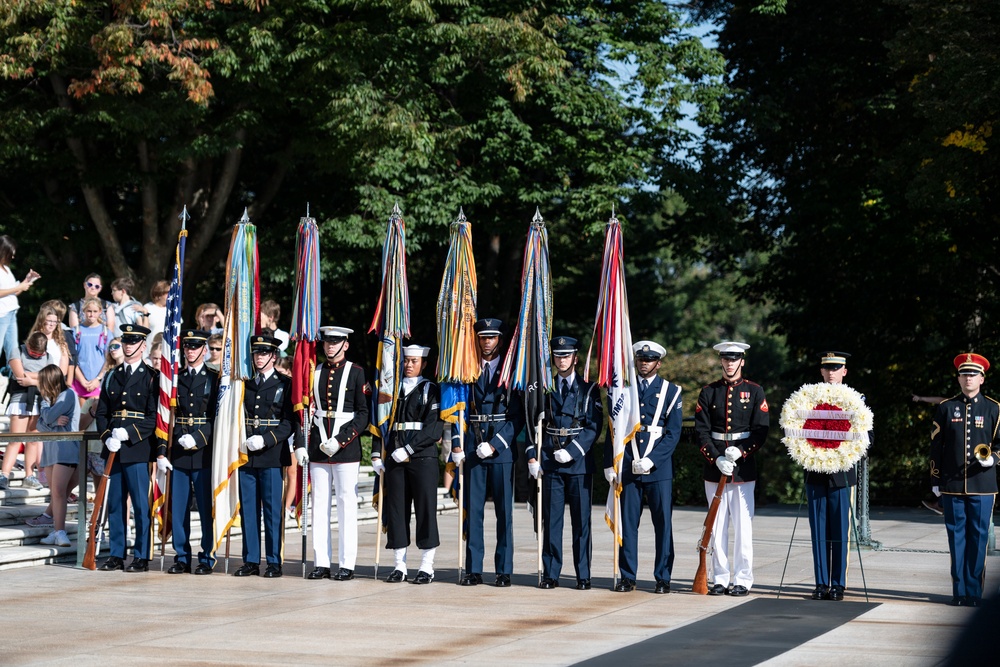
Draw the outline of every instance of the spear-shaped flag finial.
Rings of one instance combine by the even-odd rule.
[[[398,199],[394,204],[394,206],[392,210],[392,215],[395,216],[401,216],[401,210],[399,206]]]
[[[544,221],[540,213],[540,209],[537,207],[531,224],[538,225],[543,225]]]
[[[182,223],[182,230],[185,230],[187,221],[190,219],[190,215],[188,212],[185,204],[180,215],[178,216]]]
[[[466,223],[467,219],[464,213],[464,209],[460,205],[460,209],[456,220],[456,223]]]
[[[240,220],[239,219],[239,224],[248,224],[251,222],[250,221],[247,208],[245,208],[242,216]]]

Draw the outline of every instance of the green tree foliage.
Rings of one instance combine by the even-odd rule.
[[[911,403],[910,394],[953,395],[951,357],[969,349],[995,355],[1000,332],[992,307],[1000,287],[994,258],[998,245],[994,124],[998,106],[996,41],[1000,9],[988,3],[899,2],[788,2],[783,13],[759,13],[753,1],[705,5],[720,20],[719,47],[728,60],[732,95],[723,108],[724,122],[712,130],[704,152],[704,191],[687,197],[702,219],[696,228],[675,225],[669,230],[677,242],[693,238],[707,242],[718,262],[744,256],[747,249],[769,252],[767,265],[747,273],[746,297],[774,303],[773,320],[786,335],[794,359],[800,362],[799,382],[812,381],[816,353],[826,348],[853,351],[848,382],[866,394],[876,414],[876,441],[873,451],[874,501],[912,501],[926,493],[926,457],[929,410]]]

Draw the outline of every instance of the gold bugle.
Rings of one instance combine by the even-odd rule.
[[[974,454],[977,459],[985,461],[990,457],[992,453],[989,445],[985,444],[978,444],[974,450]]]

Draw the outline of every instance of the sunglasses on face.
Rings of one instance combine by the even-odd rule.
[[[87,282],[85,283],[87,287],[94,289],[101,289],[102,285],[100,283],[94,284],[96,283]]]
[[[222,351],[223,348],[221,347],[210,347],[211,352],[212,351],[216,351],[217,352]]]
[[[109,347],[110,350],[117,350],[122,348],[121,344],[114,343],[116,344],[111,344]]]

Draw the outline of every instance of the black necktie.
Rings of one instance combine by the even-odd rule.
[[[568,396],[569,392],[569,383],[567,379],[563,379],[562,384],[561,395],[564,399]]]
[[[640,381],[640,392],[644,394],[648,387],[648,382],[645,378]]]
[[[130,365],[126,365],[125,368],[125,377],[127,381],[130,377],[132,373],[132,368]]]
[[[490,380],[490,365],[488,362],[484,364],[483,371],[483,375],[484,381],[486,386],[489,386]]]

